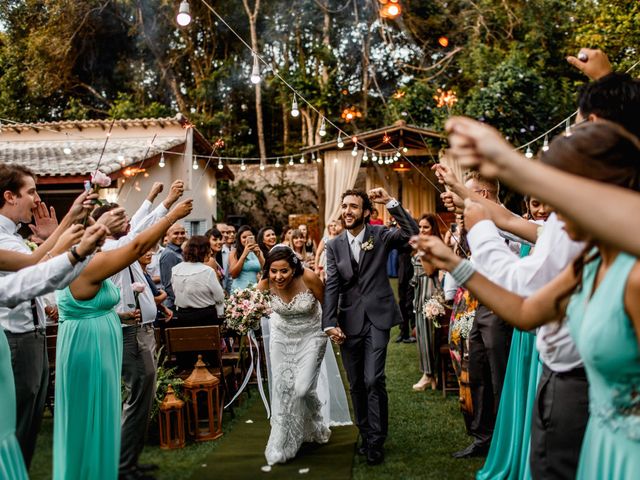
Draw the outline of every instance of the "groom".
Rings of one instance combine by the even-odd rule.
[[[341,344],[342,361],[347,373],[356,421],[363,442],[357,453],[367,456],[367,464],[376,465],[384,460],[383,446],[388,430],[388,403],[384,372],[389,332],[393,325],[401,323],[401,315],[390,285],[386,269],[387,257],[390,250],[406,245],[411,236],[418,234],[418,226],[405,209],[382,188],[375,188],[368,193],[358,190],[349,190],[342,194],[341,215],[346,231],[326,243],[326,282],[323,309],[322,325],[325,332],[336,343]],[[369,225],[369,217],[372,210],[372,202],[384,204],[397,221],[400,228],[391,230],[385,227]]]

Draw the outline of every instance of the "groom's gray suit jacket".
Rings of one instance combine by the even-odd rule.
[[[346,335],[358,335],[362,330],[366,316],[377,329],[387,330],[402,321],[400,311],[389,282],[386,266],[389,251],[405,244],[414,235],[418,234],[418,226],[413,218],[400,206],[388,209],[398,223],[399,228],[391,229],[381,226],[365,225],[364,245],[372,238],[373,248],[367,251],[362,249],[358,264],[353,258],[346,230],[334,239],[328,241],[325,247],[327,268],[322,323],[323,329],[339,326]]]

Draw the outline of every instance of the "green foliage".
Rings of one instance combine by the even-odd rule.
[[[167,367],[166,363],[167,359],[163,352],[164,346],[156,354],[156,362],[158,366],[156,373],[156,393],[150,415],[150,423],[155,422],[158,414],[160,405],[164,399],[169,385],[173,387],[176,398],[186,402],[188,401],[182,394],[182,388],[184,381],[180,378],[175,376],[177,367]]]

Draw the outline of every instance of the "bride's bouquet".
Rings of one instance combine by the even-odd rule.
[[[270,315],[271,311],[268,293],[252,288],[234,291],[225,302],[225,324],[228,329],[233,330],[242,335],[246,335],[249,331],[260,329],[261,319]]]

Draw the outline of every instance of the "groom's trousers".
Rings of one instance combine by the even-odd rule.
[[[363,439],[371,446],[382,447],[387,435],[388,427],[388,398],[386,389],[385,370],[386,353],[389,340],[389,330],[379,330],[365,317],[363,329],[358,335],[349,335],[341,346],[341,353],[343,362],[349,382],[352,401],[357,426]]]

